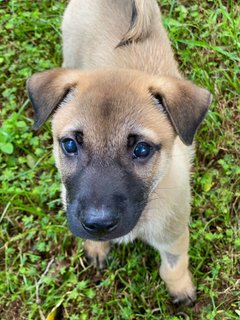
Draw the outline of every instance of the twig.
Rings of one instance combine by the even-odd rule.
[[[36,291],[35,289],[36,295],[36,303],[38,306],[40,316],[41,320],[46,320],[42,311],[40,307],[41,299],[40,301],[39,294],[39,289],[42,282],[43,277],[49,272],[50,268],[53,263],[55,258],[53,257],[48,264],[44,272],[43,273],[40,277],[40,278],[36,283]]]
[[[12,203],[12,202],[16,196],[16,193],[10,200],[5,207],[2,214],[0,218],[0,223],[1,223],[5,216],[7,212],[9,207]]]

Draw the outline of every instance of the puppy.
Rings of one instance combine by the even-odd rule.
[[[209,92],[184,79],[178,69],[169,40],[162,24],[160,12],[155,0],[87,0],[71,0],[65,12],[62,25],[64,68],[57,69],[35,74],[27,81],[28,93],[34,109],[35,117],[34,129],[39,129],[51,115],[56,164],[62,178],[62,198],[66,210],[69,227],[74,234],[86,240],[84,246],[87,254],[95,264],[102,266],[110,247],[110,242],[126,243],[137,238],[148,243],[159,251],[161,255],[160,274],[173,298],[173,303],[189,305],[195,298],[195,290],[188,267],[188,253],[189,239],[188,222],[191,208],[190,171],[193,152],[193,142],[195,133],[206,113],[211,100]]]

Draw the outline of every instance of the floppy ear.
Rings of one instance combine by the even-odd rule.
[[[36,130],[40,128],[64,99],[65,99],[76,84],[79,77],[79,72],[78,70],[63,68],[59,68],[51,70],[37,73],[30,77],[27,82],[27,87],[28,95],[32,104],[34,111],[34,124],[33,129]]]
[[[212,99],[210,93],[206,90],[195,85],[191,81],[168,77],[164,77],[159,79],[156,84],[149,88],[150,92],[159,102],[165,110],[176,132],[182,140],[184,144],[189,145],[193,143],[194,136],[198,127],[204,118]]]

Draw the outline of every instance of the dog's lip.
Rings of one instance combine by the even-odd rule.
[[[97,238],[93,240],[97,241],[103,241],[107,240],[103,237],[97,237]],[[114,240],[115,238],[111,239],[106,239],[109,240]]]

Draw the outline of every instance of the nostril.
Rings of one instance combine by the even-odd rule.
[[[107,226],[109,227],[107,227],[109,231],[111,231],[115,228],[117,224],[114,222],[111,223]]]
[[[94,231],[95,230],[99,227],[95,224],[85,223],[87,222],[83,223],[85,222],[82,223],[85,228],[86,229]]]

